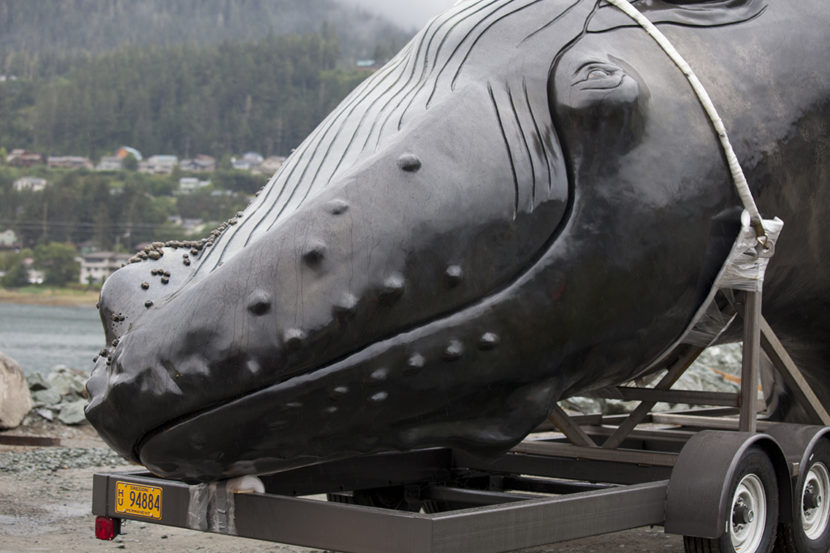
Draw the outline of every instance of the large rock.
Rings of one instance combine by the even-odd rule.
[[[32,401],[26,380],[20,367],[15,361],[0,352],[0,429],[9,429],[18,427],[32,407]]]
[[[84,412],[86,404],[86,400],[79,400],[62,404],[58,416],[58,420],[65,425],[77,425],[87,423]]]
[[[82,397],[85,383],[89,376],[82,371],[61,365],[54,366],[47,378],[51,388],[58,392],[62,396]]]

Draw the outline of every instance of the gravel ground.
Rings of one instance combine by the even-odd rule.
[[[94,538],[94,517],[90,514],[92,479],[94,472],[135,469],[109,450],[88,425],[72,427],[31,419],[22,428],[2,434],[57,437],[61,439],[62,447],[38,448],[0,445],[0,553],[37,552],[100,552],[130,550],[143,553],[194,552],[230,553],[278,552],[283,553],[323,553],[311,549],[208,534],[136,522],[128,522],[124,527],[124,534],[112,542],[101,542]],[[640,553],[683,553],[682,538],[664,535],[661,528],[645,528],[527,550],[522,553],[607,553],[613,551],[634,551]]]

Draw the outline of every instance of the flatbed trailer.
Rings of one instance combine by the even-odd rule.
[[[608,391],[610,396],[642,401],[631,414],[572,416],[555,407],[547,426],[498,458],[481,459],[460,451],[441,448],[346,459],[263,476],[212,483],[191,484],[159,478],[145,472],[95,474],[93,485],[93,510],[99,539],[112,539],[118,534],[121,520],[136,520],[195,530],[351,553],[399,553],[504,552],[651,525],[663,525],[667,533],[683,535],[687,552],[727,552],[828,553],[830,547],[830,418],[760,313],[760,293],[745,292],[732,304],[745,321],[742,384],[739,394],[670,390],[672,386],[704,348],[684,344],[675,350],[666,374],[653,388],[619,387]],[[764,418],[765,405],[758,399],[759,361],[762,350],[815,425],[775,423]],[[657,401],[715,406],[682,413],[652,413]]]

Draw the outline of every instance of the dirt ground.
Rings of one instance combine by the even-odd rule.
[[[0,553],[36,552],[69,553],[131,550],[142,553],[195,552],[230,553],[278,552],[283,553],[312,553],[316,550],[171,528],[130,521],[123,528],[124,534],[112,542],[97,541],[94,536],[94,518],[91,514],[92,475],[97,471],[130,470],[130,466],[121,464],[114,467],[65,468],[57,467],[0,472]],[[644,528],[630,531],[526,550],[522,553],[605,553],[621,551],[632,551],[640,553],[683,553],[682,538],[664,535],[661,528]],[[6,434],[58,437],[65,448],[100,448],[105,446],[89,426],[70,428],[38,421]],[[34,451],[32,447],[0,445],[0,460],[7,454]]]

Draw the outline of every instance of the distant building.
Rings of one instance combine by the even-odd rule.
[[[27,273],[28,283],[38,285],[45,283],[45,273],[42,271],[33,269],[29,269]]]
[[[73,156],[49,156],[47,160],[47,164],[49,168],[80,169],[87,169],[92,170],[94,167],[91,161],[87,157]]]
[[[181,224],[182,228],[189,233],[192,233],[201,229],[204,225],[204,221],[198,218],[194,219],[182,219]]]
[[[368,71],[373,71],[378,69],[378,64],[376,60],[372,59],[364,59],[362,60],[357,60],[355,64],[356,68],[361,70]]]
[[[85,255],[97,252],[99,251],[98,244],[95,240],[89,240],[77,244],[79,250],[82,256]]]
[[[13,184],[15,190],[19,192],[26,190],[35,192],[44,190],[48,184],[46,180],[42,178],[27,176],[15,180]]]
[[[80,259],[80,269],[79,282],[84,284],[101,283],[107,278],[116,270],[129,261],[130,255],[111,252],[96,252],[84,255]]]
[[[240,158],[232,157],[231,160],[232,167],[236,170],[249,171],[263,163],[264,159],[261,155],[255,152],[247,152]]]
[[[184,177],[179,180],[179,193],[185,195],[191,194],[197,190],[207,187],[211,184],[209,180],[200,180],[194,177]]]
[[[7,155],[6,163],[12,166],[19,167],[30,167],[43,163],[43,156],[37,153],[31,152],[21,149],[15,149]]]
[[[283,164],[286,158],[281,156],[270,156],[263,161],[260,165],[252,169],[252,173],[259,174],[270,176],[274,174]]]
[[[101,158],[98,165],[96,167],[96,171],[119,171],[123,169],[123,158],[116,156],[106,156]]]
[[[193,172],[215,172],[216,164],[215,158],[207,155],[203,155],[199,154],[195,158],[182,160],[179,166],[182,171]]]
[[[154,155],[139,163],[139,171],[143,173],[157,174],[170,175],[172,172],[178,164],[178,157],[173,155]]]
[[[18,238],[16,234],[13,230],[10,229],[0,232],[0,249],[16,249],[20,247],[20,243]]]

